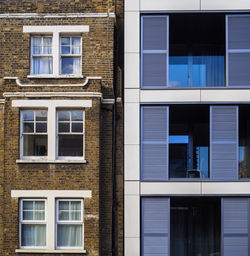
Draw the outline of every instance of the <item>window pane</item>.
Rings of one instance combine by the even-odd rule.
[[[59,156],[83,156],[83,136],[81,135],[59,135]]]
[[[70,132],[70,123],[59,123],[59,132]]]
[[[22,111],[23,116],[23,120],[26,121],[33,121],[34,119],[34,111]]]
[[[81,210],[81,202],[79,201],[71,201],[70,208],[72,210]]]
[[[43,211],[34,211],[34,220],[45,220],[45,212]]]
[[[35,201],[23,201],[23,210],[32,210],[33,208],[33,202]]]
[[[21,245],[31,247],[46,246],[46,225],[42,224],[22,224],[21,238],[22,242]]]
[[[72,47],[72,54],[80,54],[81,50],[80,52],[80,47]]]
[[[69,121],[70,119],[70,111],[58,111],[58,117],[59,121]]]
[[[44,37],[43,40],[43,46],[46,46],[47,47],[52,45],[52,38],[50,37]]]
[[[71,211],[70,214],[70,220],[76,221],[80,221],[81,219],[81,211]]]
[[[45,202],[43,201],[35,201],[35,210],[45,210]]]
[[[82,225],[58,225],[57,228],[57,246],[62,247],[82,247]]]
[[[45,132],[46,134],[47,130],[47,123],[36,123],[36,132],[42,132],[40,133]]]
[[[47,111],[44,111],[40,110],[42,111],[36,111],[36,121],[47,121]]]
[[[69,210],[69,201],[59,201],[59,210]]]
[[[61,37],[61,44],[62,46],[69,45],[70,45],[70,37]]]
[[[30,211],[28,211],[24,210],[23,213],[23,220],[33,220],[33,211],[28,210]]]
[[[33,57],[32,74],[52,74],[52,57]]]
[[[50,47],[43,47],[43,54],[52,54],[52,48]]]
[[[26,133],[33,133],[34,131],[34,123],[23,123],[23,132]]]
[[[32,46],[41,46],[42,44],[42,37],[32,37]]]
[[[40,46],[36,46],[32,47],[32,54],[42,54],[42,47]]]
[[[82,121],[83,119],[83,111],[72,111],[72,121]]]
[[[26,156],[46,156],[47,154],[47,135],[24,135],[23,138],[23,155]]]
[[[82,44],[81,43],[80,37],[72,37],[72,44],[73,46],[76,45],[78,46]]]
[[[70,46],[62,46],[61,49],[61,54],[70,54],[71,53],[70,50]]]
[[[66,221],[70,220],[69,215],[69,211],[65,211],[59,210],[59,220],[61,221],[65,220],[64,221],[68,220]]]
[[[62,57],[61,60],[61,73],[64,74],[80,74],[80,57]]]
[[[72,123],[72,132],[83,132],[83,123]]]

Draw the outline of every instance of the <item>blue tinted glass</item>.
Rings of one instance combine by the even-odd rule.
[[[177,144],[181,143],[183,144],[187,144],[189,140],[188,136],[182,135],[170,135],[169,138],[169,143],[173,143]]]
[[[169,87],[209,87],[224,86],[224,56],[169,56]]]

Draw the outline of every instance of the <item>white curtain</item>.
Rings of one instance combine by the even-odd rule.
[[[46,246],[46,225],[44,224],[22,224],[22,246],[32,246],[36,247],[41,246]]]
[[[33,74],[52,74],[52,57],[33,57]]]
[[[81,247],[82,245],[82,226],[81,224],[77,225],[69,224],[58,224],[57,227],[57,246],[62,247]]]

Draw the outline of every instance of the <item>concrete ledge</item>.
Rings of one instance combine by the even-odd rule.
[[[59,163],[66,163],[70,164],[71,163],[75,164],[82,163],[87,163],[87,160],[46,160],[40,159],[42,160],[37,159],[39,160],[34,159],[30,160],[26,159],[20,159],[16,160],[16,163],[24,164],[27,163],[32,163],[30,164],[35,163],[33,164],[39,163],[43,163],[47,164],[52,163],[54,164]]]
[[[62,253],[66,254],[64,253],[76,254],[83,253],[87,253],[87,251],[85,250],[76,250],[72,249],[66,250],[55,250],[39,249],[16,249],[15,252],[18,253],[50,253],[57,254]]]

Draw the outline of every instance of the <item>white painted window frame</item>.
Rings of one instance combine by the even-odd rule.
[[[29,33],[33,36],[40,35],[47,35],[45,34],[51,35],[52,33],[52,50],[53,62],[52,69],[53,73],[51,74],[32,74],[31,64],[30,67],[30,75],[28,75],[28,78],[81,78],[83,77],[82,72],[82,56],[81,59],[81,70],[80,74],[66,74],[64,75],[60,74],[60,36],[79,36],[80,34],[81,40],[81,56],[82,54],[82,34],[85,33],[89,32],[89,26],[87,25],[79,25],[65,26],[59,25],[57,26],[23,26],[23,32],[25,33]]]
[[[20,160],[16,160],[19,163],[25,162],[23,163],[29,162],[33,163],[38,162],[66,163],[75,163],[73,162],[82,163],[86,163],[85,156],[85,140],[83,135],[83,157],[76,157],[70,156],[59,159],[57,155],[57,149],[56,151],[57,144],[56,133],[57,126],[57,122],[56,111],[61,108],[63,109],[67,108],[68,109],[78,109],[76,110],[82,109],[85,114],[85,108],[92,107],[92,100],[12,100],[12,107],[18,107],[22,109],[36,109],[40,108],[47,109],[47,129],[48,137],[47,135],[48,143],[48,152],[47,157],[23,157],[21,153],[22,144],[20,139]],[[83,133],[85,129],[85,119],[83,115]],[[22,125],[22,120],[20,120],[20,124]],[[22,134],[20,131],[20,135]]]
[[[83,216],[84,212],[84,203],[83,199],[56,199],[56,239],[55,243],[56,245],[56,249],[84,249],[84,220]],[[60,225],[61,224],[68,225],[72,225],[76,224],[78,225],[82,225],[81,243],[83,245],[80,247],[63,247],[57,246],[57,233],[58,225]],[[81,203],[81,220],[77,221],[68,221],[64,220],[64,221],[59,220],[59,202],[61,202],[62,201],[68,201],[66,202],[73,201],[80,201]]]
[[[61,108],[57,108],[56,111],[56,158],[62,160],[69,160],[71,159],[80,160],[84,159],[85,155],[85,111],[82,109],[77,109]],[[69,156],[59,156],[59,135],[82,135],[83,137],[83,156],[79,157]],[[79,110],[83,112],[83,122],[82,120],[83,126],[83,132],[81,133],[77,132],[73,132],[71,131],[72,125],[72,119],[71,121],[72,112],[72,111],[76,110]],[[69,120],[70,126],[70,132],[64,132],[60,133],[59,130],[59,122],[58,111],[63,111],[63,110],[71,112],[70,117],[70,122]],[[80,123],[80,121],[77,121],[77,123]],[[65,123],[67,122],[66,120]]]
[[[45,159],[48,157],[46,156],[24,156],[23,153],[23,148],[24,144],[23,143],[23,139],[24,135],[34,135],[32,136],[39,135],[46,135],[47,137],[47,153],[48,151],[49,144],[48,141],[48,113],[47,109],[21,109],[20,114],[20,155],[21,159],[32,159],[36,160],[37,159]],[[32,133],[24,133],[23,130],[23,122],[24,124],[23,116],[23,112],[27,110],[35,112],[41,110],[43,110],[47,112],[47,122],[46,120],[47,126],[47,132],[45,133],[37,133],[35,130],[36,126],[35,113],[34,115],[34,122],[33,120],[34,126],[34,132]],[[46,122],[44,121],[40,121],[44,123]]]
[[[36,198],[31,199],[31,198],[23,199],[22,198],[19,202],[19,247],[23,249],[42,249],[47,248],[48,242],[48,234],[47,215],[47,201],[46,199]],[[22,246],[22,224],[45,224],[46,226],[46,246],[42,247],[43,246]],[[45,202],[45,219],[43,220],[23,220],[23,202],[25,201],[33,201],[31,202],[37,201],[41,201]]]
[[[35,37],[39,37],[42,38],[42,43],[45,37],[48,38],[52,38],[52,44],[51,49],[53,46],[53,37],[50,35],[35,35],[35,34],[31,36],[30,47],[30,75],[34,76],[47,75],[52,75],[53,73],[53,55],[51,51],[51,54],[43,54],[45,53],[37,54],[33,54],[33,40]],[[51,57],[52,59],[52,73],[50,74],[37,74],[33,73],[33,58],[35,57]],[[43,49],[43,42],[42,44],[42,51]]]
[[[62,34],[64,35],[60,35],[60,46],[59,44],[60,52],[60,75],[81,75],[82,73],[82,36],[80,35],[73,35],[65,34],[67,35]],[[80,58],[80,68],[79,66],[80,73],[78,74],[62,74],[62,58],[64,57],[73,57],[71,58],[77,57],[75,58]],[[80,38],[80,53],[78,54],[62,54],[61,51],[61,39],[64,37],[69,37],[70,39],[70,50],[72,53],[72,38]]]
[[[59,199],[71,200],[74,199],[78,200],[83,200],[86,198],[92,198],[92,190],[11,190],[11,197],[25,200],[29,199],[34,200],[46,200],[46,215],[48,216],[47,221],[47,244],[46,248],[40,248],[35,247],[33,248],[29,247],[21,248],[14,250],[18,253],[60,253],[86,253],[86,250],[84,248],[84,229],[82,239],[83,242],[83,248],[81,249],[73,248],[75,249],[66,248],[68,249],[56,249],[56,245],[55,241],[56,237],[55,231],[56,227],[56,213],[55,215],[56,207],[56,200]],[[84,214],[84,210],[84,208],[82,212]],[[83,214],[83,220],[84,216]]]

